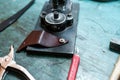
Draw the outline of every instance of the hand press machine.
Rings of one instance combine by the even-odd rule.
[[[64,55],[71,56],[72,56],[72,63],[71,63],[68,75],[67,80],[75,80],[78,67],[80,59],[80,57],[78,55],[74,54],[75,52],[76,37],[77,33],[77,27],[79,12],[79,3],[73,3],[69,0],[48,0],[50,1],[46,2],[40,14],[40,16],[35,27],[35,31],[34,29],[23,42],[18,49],[17,52],[19,52],[23,50],[27,50],[25,51],[32,53],[49,54],[49,53],[53,55],[54,54],[61,55],[66,56]]]
[[[79,8],[79,4],[77,3],[73,3],[69,0],[51,0],[47,2],[46,2],[40,14],[40,16],[38,20],[36,25],[35,30],[33,30],[23,42],[19,48],[18,48],[17,52],[20,52],[21,50],[25,50],[29,52],[48,53],[52,53],[63,55],[70,54],[74,54],[75,52],[75,44],[76,40],[77,26],[78,20]],[[28,5],[17,13],[1,23],[0,31],[1,31],[5,30],[8,26],[12,24],[34,3],[34,0],[32,0]],[[76,75],[78,67],[79,62],[80,60],[79,56],[75,54],[76,55],[73,55],[72,61],[68,75],[67,80],[75,80]]]
[[[23,42],[18,49],[17,52],[20,52],[21,50],[25,50],[29,52],[36,52],[49,53],[65,54],[73,54],[75,50],[76,36],[77,31],[77,27],[79,11],[79,4],[77,3],[72,3],[72,1],[68,0],[50,0],[46,2],[40,14],[40,16],[35,27],[35,31],[34,29]]]

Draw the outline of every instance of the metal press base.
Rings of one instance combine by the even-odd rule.
[[[33,47],[29,46],[25,49],[29,52],[31,52],[36,53],[34,52],[39,53],[44,53],[42,54],[47,53],[53,53],[57,54],[55,53],[60,54],[73,54],[75,50],[76,39],[77,33],[77,27],[79,15],[79,4],[77,3],[73,3],[73,9],[72,13],[74,18],[74,21],[72,26],[69,26],[71,27],[61,32],[57,33],[52,33],[55,35],[59,37],[62,37],[66,39],[67,40],[69,40],[69,43],[66,44],[61,46],[50,48],[41,48],[37,46],[35,47],[36,46]],[[43,30],[41,26],[40,28],[40,19],[38,19],[38,21],[36,25],[35,30]]]

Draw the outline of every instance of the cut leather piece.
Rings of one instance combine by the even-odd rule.
[[[28,36],[23,42],[17,50],[17,52],[19,52],[26,48],[28,46],[38,45],[43,47],[47,47],[47,48],[60,46],[65,44],[68,43],[68,40],[65,40],[64,43],[59,41],[63,38],[58,38],[58,37],[43,30],[44,31],[39,31],[35,30],[31,32]]]

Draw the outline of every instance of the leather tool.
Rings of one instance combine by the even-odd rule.
[[[0,57],[0,80],[3,80],[3,77],[7,68],[11,70],[15,71],[19,73],[21,73],[21,75],[23,75],[26,79],[27,80],[35,80],[33,76],[23,67],[17,64],[14,60],[14,49],[12,45],[10,48],[10,50],[9,54],[3,57]]]
[[[119,57],[117,62],[116,63],[114,68],[110,77],[110,80],[120,80],[120,57]]]
[[[120,80],[120,55],[116,63],[115,64],[114,68],[110,77],[110,80]],[[116,39],[112,39],[110,42],[110,47],[109,45],[110,50],[120,53],[120,40]]]
[[[22,9],[15,14],[10,17],[2,22],[0,24],[0,32],[1,32],[7,28],[9,26],[15,22],[17,21],[15,20],[18,20],[27,9],[28,11],[28,9],[35,1],[36,0],[32,0],[32,1],[28,3],[30,4],[28,4]]]
[[[120,40],[116,39],[112,39],[110,42],[110,46],[109,47],[111,51],[114,51],[120,53]]]

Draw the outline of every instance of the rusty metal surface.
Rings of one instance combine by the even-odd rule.
[[[78,72],[76,80],[108,80],[118,56],[119,55],[109,50],[109,43],[112,37],[113,38],[120,38],[120,17],[119,19],[120,13],[120,1],[107,2],[103,3],[86,0],[72,0],[79,3],[80,3],[81,8],[80,9],[80,14],[79,18],[78,31],[76,48],[78,48],[80,57],[81,57],[81,61]],[[19,54],[16,53],[15,56],[16,62],[24,67],[38,80],[42,79],[43,80],[65,80],[67,76],[71,60],[68,58],[59,58],[50,56],[34,55],[30,55],[23,52]],[[0,34],[0,56],[4,56],[8,53],[8,49],[11,44],[15,44],[14,45],[16,51],[18,47],[25,38],[34,28],[36,23],[39,16],[40,11],[42,8],[46,0],[36,0],[35,5],[32,6],[19,20],[10,27]],[[0,0],[0,22],[4,20],[19,10],[30,1],[28,0]],[[21,79],[21,77],[11,72],[9,72],[5,79],[6,80],[17,80]]]

